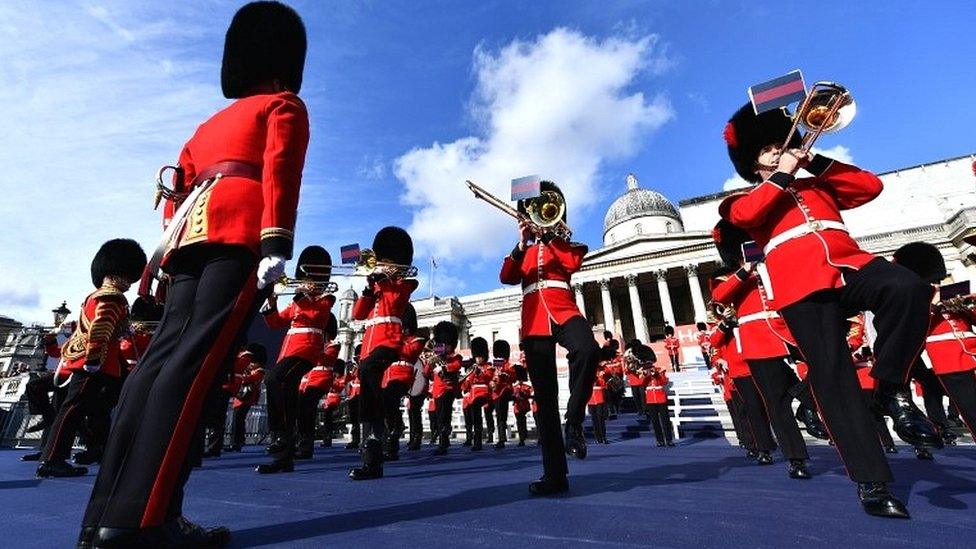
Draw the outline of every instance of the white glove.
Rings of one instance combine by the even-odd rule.
[[[258,266],[257,273],[257,287],[260,291],[270,284],[277,282],[285,273],[285,259],[281,256],[272,255],[267,257],[262,258]]]
[[[86,363],[83,367],[84,371],[90,373],[95,373],[99,372],[101,368],[101,364],[96,363],[90,364]]]

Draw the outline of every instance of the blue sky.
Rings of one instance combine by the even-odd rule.
[[[800,67],[809,82],[823,78],[847,84],[859,103],[859,117],[844,133],[823,138],[823,147],[842,147],[858,164],[879,172],[976,152],[970,133],[976,119],[971,103],[976,85],[973,2],[681,2],[604,0],[600,2],[291,2],[306,20],[310,43],[303,94],[311,115],[312,135],[297,227],[299,246],[319,242],[337,255],[339,245],[357,241],[368,246],[376,229],[390,223],[410,227],[417,239],[419,266],[432,254],[438,257],[437,294],[466,293],[497,288],[497,258],[511,246],[515,229],[501,215],[470,198],[461,181],[467,176],[501,192],[511,177],[540,172],[565,186],[571,202],[570,221],[579,240],[599,246],[605,209],[623,190],[627,172],[675,201],[720,190],[732,174],[721,137],[727,116],[747,100],[747,86]],[[158,165],[174,161],[183,142],[208,115],[227,104],[219,92],[219,67],[224,29],[240,2],[164,2],[8,2],[0,7],[0,117],[6,125],[0,140],[3,244],[0,248],[0,314],[40,321],[63,299],[76,304],[87,293],[87,263],[100,242],[118,236],[134,236],[150,251],[159,235],[158,212],[151,212],[151,179]]]

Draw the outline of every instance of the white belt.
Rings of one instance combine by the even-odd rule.
[[[324,337],[324,332],[322,329],[311,327],[298,327],[294,328],[290,328],[287,332],[286,335],[291,335],[307,333],[311,333],[319,335]]]
[[[332,372],[334,370],[330,367],[322,366],[315,366],[317,367],[313,367],[312,371]]]
[[[945,333],[927,337],[926,340],[927,343],[945,341],[949,341],[953,340],[960,339],[976,338],[976,333],[968,331],[966,332],[958,333],[959,338],[956,333]]]
[[[381,324],[395,324],[400,325],[402,322],[399,317],[391,316],[386,316],[382,317],[375,317],[367,320],[364,325],[367,328],[375,326]]]
[[[541,280],[523,287],[523,296],[543,289],[552,288],[559,288],[567,290],[570,290],[570,285],[568,282],[556,280]]]
[[[743,324],[754,321],[768,319],[781,318],[777,311],[762,311],[760,312],[742,316],[738,318],[738,322],[740,326]]]
[[[764,248],[764,253],[768,256],[775,248],[788,241],[797,238],[816,232],[827,229],[848,232],[846,225],[842,222],[829,220],[814,220],[807,223],[789,229],[771,238]]]
[[[482,387],[486,388],[489,386],[486,384],[473,384],[472,388],[477,388]]]
[[[660,390],[664,389],[664,386],[656,385],[649,385],[646,387],[650,390]]]

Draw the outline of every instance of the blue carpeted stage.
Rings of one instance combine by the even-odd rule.
[[[209,461],[190,478],[185,507],[188,516],[201,524],[225,524],[233,528],[234,547],[352,547],[495,546],[556,547],[599,546],[716,547],[976,547],[976,446],[952,447],[937,454],[935,462],[918,461],[907,446],[891,458],[898,481],[893,490],[906,501],[914,517],[910,522],[873,518],[862,513],[853,486],[846,477],[833,448],[813,446],[812,481],[789,481],[781,458],[771,467],[759,467],[723,439],[689,439],[670,449],[654,447],[653,437],[622,438],[624,431],[636,421],[628,414],[608,425],[613,445],[591,445],[588,460],[571,462],[571,493],[563,498],[530,499],[526,484],[540,474],[539,456],[532,440],[526,448],[486,449],[478,455],[456,445],[447,458],[432,458],[429,447],[386,466],[386,479],[355,484],[345,476],[358,457],[340,446],[322,451],[291,474],[258,477],[252,468],[265,459],[257,447]],[[39,480],[33,477],[34,465],[18,461],[21,451],[1,451],[0,456],[0,500],[5,518],[0,541],[4,547],[73,547],[81,514],[94,478]]]

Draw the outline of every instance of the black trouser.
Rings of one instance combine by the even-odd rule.
[[[426,398],[425,394],[409,397],[408,417],[409,429],[409,437],[411,441],[416,440],[418,444],[423,438],[422,417],[422,411]]]
[[[597,366],[599,349],[588,323],[583,317],[574,317],[562,325],[552,324],[552,337],[529,336],[523,342],[528,371],[535,391],[535,400],[538,406],[536,417],[545,474],[552,476],[563,476],[568,473],[564,442],[560,426],[555,348],[557,342],[568,350],[570,395],[565,419],[568,425],[582,426],[586,405],[591,395]]]
[[[436,443],[439,431],[438,422],[438,413],[435,406],[435,411],[428,411],[428,416],[430,432],[430,440],[431,444]]]
[[[741,446],[751,450],[755,450],[755,442],[751,431],[748,426],[748,422],[745,416],[741,399],[734,391],[732,399],[726,401],[735,432]]]
[[[53,423],[58,412],[58,408],[52,404],[52,399],[50,393],[56,389],[55,381],[55,376],[53,371],[46,371],[34,376],[27,382],[24,393],[28,404],[28,410],[31,415],[41,415],[44,423],[49,426]]]
[[[498,436],[497,439],[498,442],[507,442],[507,437],[508,421],[510,396],[504,395],[494,401],[495,418]]]
[[[467,410],[469,415],[473,432],[472,443],[474,447],[480,447],[483,442],[484,433],[483,416],[483,405],[476,403],[471,403]]]
[[[314,441],[316,437],[316,426],[317,420],[318,404],[326,392],[314,387],[306,387],[306,390],[300,395],[300,399],[297,422],[299,437],[304,441]]]
[[[516,412],[515,415],[517,429],[519,442],[524,443],[527,437],[527,413],[520,413]]]
[[[948,421],[945,408],[943,404],[943,397],[947,395],[942,385],[933,371],[925,366],[924,362],[919,358],[915,362],[912,367],[910,376],[921,386],[924,406],[926,414],[930,420],[939,427],[940,432],[946,426]]]
[[[878,438],[884,448],[894,447],[894,442],[884,416],[883,415],[875,414],[875,422]],[[870,406],[873,399],[874,389],[862,389],[865,405]]]
[[[398,441],[402,436],[406,427],[403,421],[403,417],[401,406],[404,397],[407,393],[407,389],[398,384],[392,384],[383,389],[383,397],[384,401],[386,430],[388,442]]]
[[[436,424],[439,434],[438,445],[442,447],[447,447],[450,443],[450,438],[452,431],[453,408],[455,397],[454,392],[449,392],[436,399]]]
[[[370,433],[364,433],[364,438],[372,437],[382,441],[385,434],[385,424],[387,407],[381,385],[384,372],[398,357],[397,351],[389,347],[377,347],[359,364],[359,373],[361,385],[361,392],[359,396],[360,422],[369,427]]]
[[[790,390],[800,382],[784,357],[747,361],[755,385],[766,411],[779,445],[787,459],[809,459],[807,448],[794,415],[792,404],[794,397]]]
[[[632,398],[634,402],[635,408],[637,414],[643,414],[646,412],[645,407],[645,390],[643,386],[634,386],[630,386]]]
[[[625,390],[621,384],[619,390],[608,390],[608,413],[611,415],[615,415],[619,413],[620,404],[624,396]]]
[[[347,404],[348,419],[350,423],[350,435],[352,443],[361,444],[361,428],[362,430],[360,403],[360,397],[357,396],[350,400]]]
[[[976,376],[973,371],[959,372],[939,375],[937,378],[941,383],[950,399],[950,403],[959,413],[961,418],[969,430],[972,436],[976,439]]]
[[[45,405],[39,402],[35,405],[42,407],[42,411],[39,411],[44,419],[46,426],[43,430],[39,443],[38,450],[42,452],[51,434],[51,430],[58,412],[67,394],[67,385],[62,386],[58,386],[53,372],[43,374],[39,377],[29,381],[25,391],[32,391],[32,384],[34,384],[33,389],[34,394],[28,396],[29,402],[33,399],[39,399],[43,398],[47,402],[47,406],[50,410],[43,409]],[[47,396],[50,391],[53,391],[53,395]],[[49,420],[47,414],[51,414]]]
[[[162,319],[144,355],[126,381],[95,485],[82,525],[123,528],[152,527],[182,516],[183,489],[191,469],[187,451],[198,428],[203,401],[239,333],[246,329],[257,308],[255,267],[256,259],[248,249],[241,247],[200,244],[180,250],[170,261],[171,282]]]
[[[671,443],[673,439],[673,428],[670,416],[669,408],[667,403],[662,403],[658,404],[647,404],[646,407],[648,414],[657,442],[662,443]]]
[[[878,333],[874,347],[877,360],[871,372],[873,377],[890,383],[903,384],[907,381],[910,370],[922,347],[927,332],[929,303],[932,289],[909,270],[879,258],[871,262],[859,271],[845,273],[846,286],[842,289],[817,292],[798,302],[784,308],[780,312],[796,340],[809,368],[808,380],[819,411],[852,480],[856,482],[890,482],[893,477],[881,447],[877,442],[875,417],[864,404],[846,338],[847,328],[846,318],[850,311],[872,310],[875,314],[874,323]]]
[[[110,379],[106,374],[77,371],[72,374],[65,397],[51,427],[50,434],[42,450],[41,460],[46,461],[66,460],[70,455],[72,446],[79,429],[83,424],[86,416],[96,413],[103,388]]]
[[[249,404],[242,404],[233,408],[232,437],[231,437],[234,448],[241,448],[245,444],[246,434],[246,421],[251,405]]]
[[[492,437],[495,432],[496,422],[495,424],[494,409],[493,403],[490,403],[484,406],[483,412],[484,416],[485,429],[489,437]]]
[[[589,412],[593,425],[594,437],[599,442],[606,439],[606,428],[607,408],[607,404],[600,404],[596,405],[588,405]]]
[[[746,428],[751,432],[755,449],[759,451],[773,451],[774,443],[767,414],[758,391],[751,377],[732,378],[736,388],[736,392],[741,399],[742,411],[747,423]]]
[[[335,408],[333,407],[323,409],[322,414],[322,427],[323,433],[322,437],[327,446],[331,446],[335,431],[334,430],[334,422]]]
[[[669,355],[670,363],[674,372],[680,372],[679,354],[675,354],[673,355]]]
[[[228,407],[233,395],[225,390],[221,387],[215,385],[212,389],[212,394],[205,405],[203,415],[203,419],[206,429],[206,451],[218,453],[222,451],[224,444],[227,414]]]
[[[309,361],[297,356],[287,356],[281,360],[267,371],[264,381],[267,392],[267,408],[269,428],[274,433],[284,438],[286,442],[291,440],[297,428],[301,397],[299,390],[302,377],[315,366]],[[286,455],[280,457],[290,457]]]

